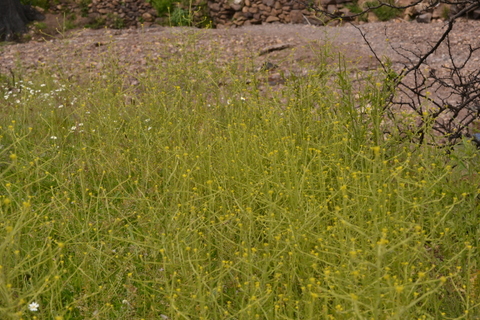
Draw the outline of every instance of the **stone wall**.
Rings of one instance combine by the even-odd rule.
[[[323,24],[323,21],[318,18],[312,10],[308,10],[306,6],[299,1],[283,0],[216,0],[208,3],[211,18],[216,26],[237,26],[267,23],[297,23]]]
[[[94,19],[104,19],[107,26],[112,27],[120,26],[122,23],[126,27],[134,26],[138,27],[142,24],[147,23],[151,23],[155,20],[157,13],[155,9],[148,3],[144,0],[93,0],[88,6],[88,16]]]
[[[316,14],[314,10],[307,8],[305,4],[309,3],[328,12],[337,16],[341,16],[343,20],[349,20],[356,19],[357,21],[374,22],[378,20],[373,12],[369,12],[360,19],[351,17],[355,14],[349,11],[354,5],[361,6],[368,0],[313,0],[207,0],[207,10],[202,10],[205,6],[205,0],[193,0],[192,10],[196,13],[193,21],[201,21],[205,12],[212,20],[213,26],[218,28],[267,23],[285,23],[323,25],[327,23],[332,24],[338,23],[339,19],[332,20],[323,14]],[[154,23],[165,23],[165,18],[159,18],[155,9],[144,0],[92,0],[88,7],[80,9],[77,1],[67,0],[55,0],[57,4],[50,9],[60,12],[66,8],[78,12],[82,11],[82,15],[87,12],[90,25],[95,24],[115,28],[149,26]],[[458,11],[458,7],[444,4],[430,8],[428,4],[430,0],[424,0],[423,2],[406,10],[399,18],[406,20],[414,19],[420,22],[427,23],[436,19],[444,19]],[[415,0],[395,0],[396,5],[403,6],[409,5]],[[480,18],[480,9],[475,10],[467,16],[476,19]]]
[[[312,0],[292,0],[216,0],[208,2],[208,6],[212,20],[217,27],[228,26],[237,26],[266,23],[284,23],[307,24],[319,25],[339,23],[339,19],[332,19],[327,15],[320,13],[316,14],[314,10],[307,8],[305,4],[309,3],[313,4],[315,8],[320,8],[329,14],[341,17],[343,21],[348,20],[355,20],[358,22],[374,22],[379,20],[373,12],[369,12],[361,17],[355,16],[351,9],[355,7],[359,8],[364,7],[365,2],[375,0]],[[450,14],[455,13],[456,8],[450,5],[442,4],[431,8],[429,0],[425,0],[419,4],[404,11],[398,18],[406,20],[416,20],[423,23],[428,23],[433,19],[446,19]],[[416,0],[395,0],[396,6],[408,6]],[[478,15],[480,18],[480,11]]]

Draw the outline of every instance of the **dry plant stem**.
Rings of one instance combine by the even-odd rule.
[[[465,8],[449,19],[447,26],[447,28],[442,35],[438,40],[434,46],[427,52],[419,57],[419,61],[413,66],[407,69],[403,75],[406,75],[412,71],[419,69],[421,65],[425,62],[427,58],[435,52],[438,48],[445,40],[452,29],[454,24],[457,19],[466,13],[479,7],[480,3],[476,2]]]
[[[304,319],[348,320],[355,319],[455,319],[479,317],[480,281],[475,278],[479,263],[478,194],[480,165],[475,147],[468,142],[449,155],[437,148],[401,140],[399,132],[382,135],[383,107],[390,96],[393,74],[371,73],[358,83],[347,62],[327,47],[311,64],[307,74],[289,77],[282,86],[269,86],[269,73],[239,66],[238,60],[219,63],[222,49],[198,45],[198,36],[179,34],[164,42],[177,50],[145,59],[141,73],[132,71],[135,60],[121,64],[111,42],[97,48],[92,40],[93,50],[107,48],[102,67],[78,81],[48,65],[11,82],[0,88],[0,320],[30,318],[63,320],[76,319]],[[241,61],[241,66],[253,66],[254,53]]]
[[[456,63],[452,53],[452,49],[448,37],[457,19],[466,13],[479,7],[480,3],[466,1],[467,6],[450,18],[440,38],[425,52],[418,52],[411,48],[397,48],[390,46],[398,55],[406,59],[409,63],[404,65],[401,71],[392,77],[391,67],[385,65],[385,61],[379,56],[372,46],[363,30],[349,21],[358,31],[387,76],[392,81],[395,88],[385,103],[384,109],[390,119],[398,118],[397,113],[405,106],[417,115],[413,129],[410,125],[402,126],[399,121],[394,121],[398,129],[421,144],[425,143],[427,127],[432,125],[434,131],[446,138],[437,144],[455,144],[463,135],[468,134],[469,128],[478,116],[477,90],[478,72],[472,72],[466,75],[462,72],[465,66],[470,60],[477,49],[470,46],[468,55],[462,63]],[[428,66],[427,59],[433,55],[443,43],[448,47],[448,53],[452,66],[447,78],[439,78],[433,69],[427,77],[421,69]],[[430,89],[439,94],[442,89],[450,91],[447,97],[431,97]],[[401,9],[416,5],[419,1],[405,7],[398,7],[387,3],[381,2],[378,7],[386,6]],[[315,10],[332,18],[342,18],[331,14],[320,8],[314,6]],[[351,17],[352,18],[364,14],[374,8],[369,8],[360,13]],[[443,1],[439,1],[429,5],[432,7]],[[432,104],[434,108],[428,107],[428,103]],[[425,114],[429,114],[426,119]]]

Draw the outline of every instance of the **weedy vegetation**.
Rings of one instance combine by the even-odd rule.
[[[188,0],[181,1],[167,0],[150,0],[149,3],[156,9],[159,16],[167,16],[171,26],[194,26],[194,12],[195,10],[192,6],[192,1]],[[202,6],[206,6],[206,2],[204,2]]]
[[[370,1],[365,3],[366,7],[367,8],[371,8],[372,11],[377,17],[380,21],[388,21],[397,17],[401,14],[402,10],[395,7],[391,7],[394,5],[393,1],[379,2],[381,1]],[[391,5],[389,6],[381,5],[385,3]]]
[[[19,1],[23,4],[35,6],[40,7],[44,9],[48,9],[50,6],[50,1],[46,0],[21,0]]]
[[[318,53],[318,61],[307,76],[289,77],[283,86],[268,87],[266,72],[252,72],[252,60],[216,63],[216,50],[206,51],[195,45],[195,35],[183,40],[182,54],[147,61],[144,73],[135,75],[139,85],[129,86],[130,75],[110,55],[101,74],[83,75],[82,79],[63,77],[47,68],[24,74],[19,80],[3,74],[0,98],[0,319],[428,319],[474,319],[479,317],[480,286],[478,248],[479,161],[476,147],[467,139],[448,152],[441,148],[405,141],[396,130],[385,130],[384,104],[391,92],[388,77],[380,71],[359,82],[344,64],[329,64],[328,49]]]

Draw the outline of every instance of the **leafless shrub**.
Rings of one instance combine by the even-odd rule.
[[[465,136],[469,137],[472,133],[472,126],[480,116],[480,69],[473,64],[478,58],[479,48],[468,45],[465,57],[458,57],[449,36],[458,18],[470,14],[480,7],[480,0],[455,1],[441,0],[429,2],[424,10],[433,8],[440,4],[446,4],[455,5],[456,10],[445,23],[443,32],[439,39],[428,45],[427,49],[421,50],[412,43],[410,48],[397,48],[391,45],[392,49],[406,61],[400,68],[393,69],[390,63],[377,55],[361,28],[353,24],[357,28],[386,75],[386,79],[391,82],[393,89],[383,108],[390,127],[387,131],[396,130],[406,139],[422,144],[427,143],[438,145],[453,145]],[[384,1],[379,2],[378,6],[367,8],[360,13],[348,15],[348,22],[373,10],[383,6],[399,9],[404,9],[415,6],[423,1],[419,0],[407,6],[400,7]],[[446,46],[447,60],[440,68],[431,66],[429,59],[441,46]],[[332,14],[317,6],[311,5],[312,9],[333,19],[344,19],[341,15]]]

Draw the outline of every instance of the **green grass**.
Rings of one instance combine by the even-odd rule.
[[[170,18],[170,22],[172,26],[189,26],[193,25],[192,14],[186,10],[181,8],[182,7],[174,7],[172,11],[169,18]]]
[[[351,13],[356,14],[361,14],[361,15],[358,16],[358,20],[361,21],[365,21],[365,23],[368,19],[367,14],[363,14],[360,13],[364,13],[365,9],[359,6],[358,1],[356,1],[354,2],[345,4],[345,6]]]
[[[359,6],[358,2],[354,2],[350,3],[347,3],[345,6],[350,12],[356,14],[363,13],[364,9],[363,9]]]
[[[394,8],[384,5],[383,5],[375,9],[372,9],[373,12],[377,17],[380,21],[388,21],[395,18],[399,16],[402,11],[402,10]],[[373,8],[378,6],[381,4],[389,4],[393,5],[395,4],[391,1],[369,1],[371,2],[366,2],[365,4],[367,8]]]
[[[48,0],[21,0],[19,1],[23,4],[29,5],[36,6],[40,7],[44,9],[48,9],[50,6],[50,4]]]
[[[173,0],[148,0],[147,2],[151,4],[157,11],[159,15],[165,14],[168,13],[169,9],[173,8],[174,6],[175,1]]]
[[[35,29],[36,27],[39,30],[43,30],[47,28],[47,24],[43,22],[34,22]]]
[[[381,73],[355,89],[349,72],[329,65],[321,54],[315,70],[305,77],[291,78],[283,88],[259,89],[267,75],[241,70],[252,61],[233,61],[225,65],[216,64],[215,51],[188,50],[188,44],[180,55],[171,55],[165,60],[150,61],[136,88],[126,85],[128,76],[112,57],[101,76],[86,77],[76,83],[56,79],[48,69],[24,77],[13,92],[2,88],[0,131],[0,319],[246,319],[473,319],[479,316],[480,279],[478,275],[478,153],[468,140],[450,155],[430,146],[415,146],[401,141],[395,133],[385,137],[382,104],[388,92]],[[38,311],[29,311],[31,302],[39,303]]]

